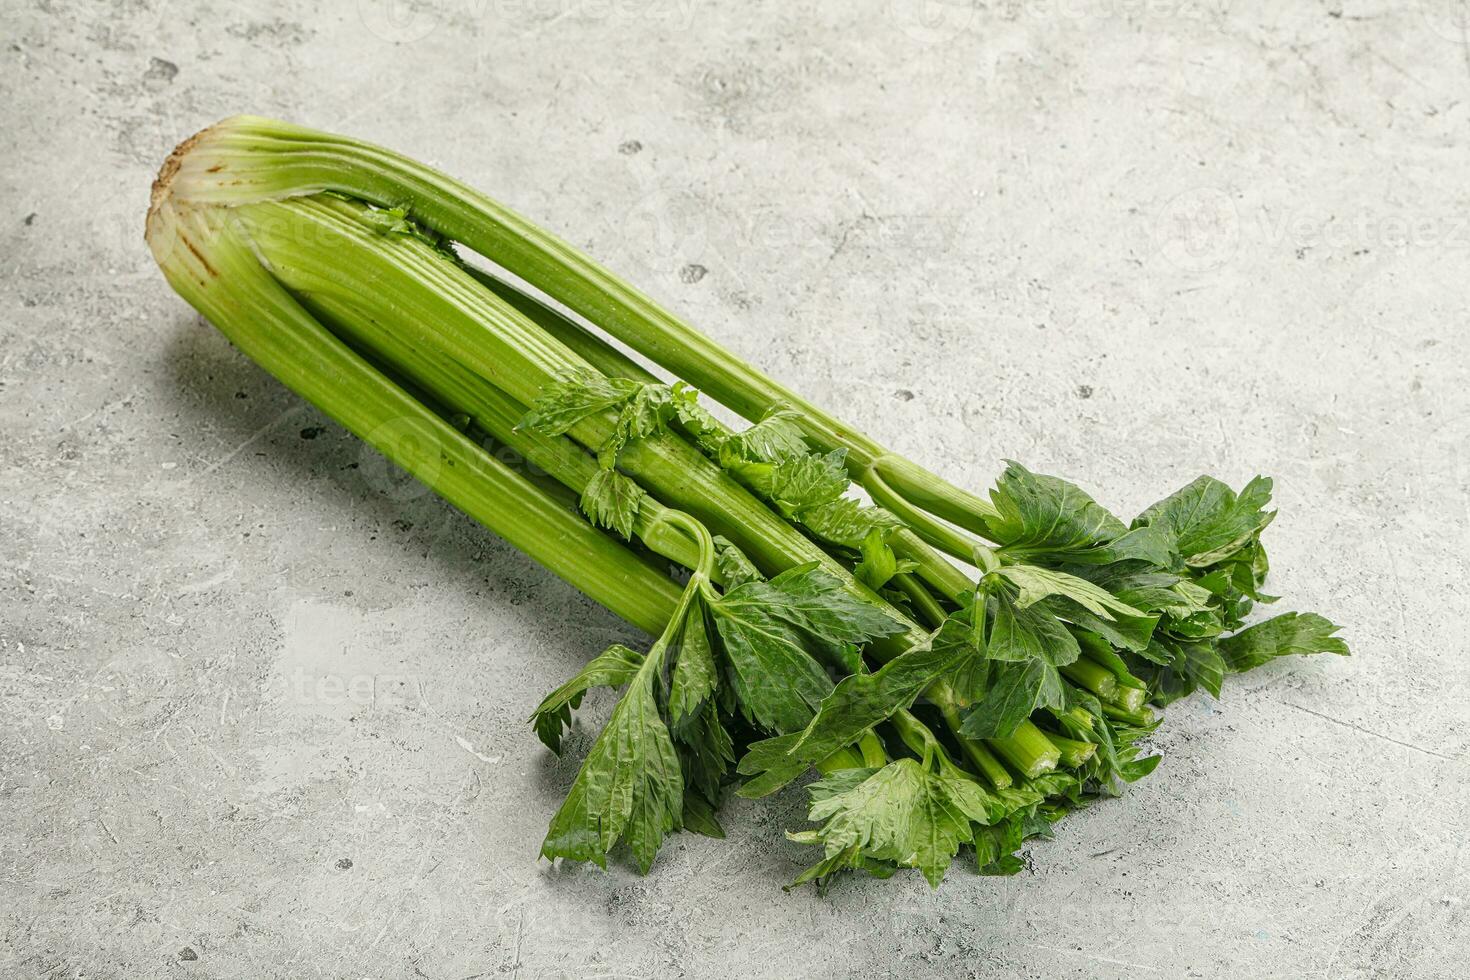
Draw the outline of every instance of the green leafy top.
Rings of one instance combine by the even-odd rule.
[[[1271,498],[1272,481],[1262,477],[1253,478],[1239,494],[1219,481],[1205,475],[1145,510],[1133,523],[1134,530],[1153,529],[1172,540],[1173,559],[1165,571],[1144,571],[1134,565],[1080,573],[1159,617],[1159,624],[1146,648],[1133,651],[1130,669],[1148,681],[1151,698],[1162,705],[1202,688],[1219,697],[1225,674],[1253,668],[1276,657],[1294,653],[1347,652],[1346,644],[1331,635],[1337,628],[1318,615],[1286,614],[1231,636],[1241,628],[1254,603],[1276,601],[1260,590],[1270,565],[1259,536],[1276,514],[1265,509]]]
[[[682,596],[675,616],[645,657],[618,645],[609,649],[541,703],[533,717],[538,736],[559,752],[562,732],[585,691],[594,686],[629,686],[587,757],[543,844],[543,855],[605,864],[607,852],[621,840],[629,844],[640,867],[646,870],[663,836],[689,821],[708,832],[717,830],[710,811],[735,754],[728,730],[736,712],[762,729],[778,732],[801,731],[833,687],[822,662],[857,668],[856,646],[905,629],[904,625],[849,591],[838,578],[814,564],[796,567],[765,582],[731,546],[720,548],[699,523],[676,511],[667,518],[682,525],[701,542],[701,559]],[[710,577],[717,559],[733,572],[722,595],[714,589]]]
[[[615,530],[625,539],[631,539],[640,508],[647,495],[638,484],[620,472],[610,469],[598,469],[584,489],[580,498],[580,508],[593,524]]]
[[[1017,462],[1007,461],[1007,467],[990,495],[998,516],[987,522],[994,539],[1002,544],[1020,549],[1069,550],[1086,549],[1121,536],[1127,529],[1121,522],[1074,484],[1059,478],[1033,473]]]
[[[572,710],[578,708],[585,693],[592,688],[601,686],[620,688],[634,677],[644,662],[644,655],[619,644],[614,644],[587,664],[579,673],[548,695],[534,711],[531,720],[538,736],[554,753],[560,755],[563,730],[570,725]]]
[[[1340,628],[1316,613],[1286,613],[1260,623],[1221,641],[1220,652],[1230,671],[1241,672],[1252,669],[1281,656],[1328,653],[1346,656],[1350,654],[1346,641],[1334,635]]]
[[[1074,663],[1082,653],[1075,631],[1094,629],[1103,631],[1112,642],[1124,647],[1144,648],[1158,618],[1136,608],[1093,581],[1056,569],[978,556],[986,571],[979,580],[974,603],[967,612],[977,655],[955,679],[955,687],[964,701],[974,703],[961,729],[970,738],[1008,737],[1038,709],[1065,707],[1068,693],[1058,669]]]
[[[858,654],[859,646],[905,628],[814,562],[765,581],[735,545],[699,530],[708,559],[692,579],[678,618],[645,658],[615,646],[547,700],[534,716],[539,735],[555,749],[583,692],[595,684],[629,685],[548,834],[544,854],[603,862],[610,846],[624,839],[645,869],[664,834],[685,824],[718,833],[710,808],[735,756],[728,729],[738,717],[773,736],[750,745],[737,768],[748,778],[742,795],[767,794],[885,725],[923,729],[906,710],[925,689],[942,680],[965,709],[960,733],[972,739],[1005,738],[1039,711],[1092,748],[1079,769],[1058,779],[1070,797],[1031,789],[985,792],[937,747],[922,741],[923,762],[905,758],[877,768],[833,773],[814,785],[812,816],[822,827],[794,837],[823,844],[824,857],[800,882],[856,867],[879,875],[916,866],[934,883],[962,844],[972,844],[984,873],[1013,873],[1016,847],[1088,791],[1105,793],[1150,771],[1158,757],[1140,758],[1132,740],[1145,730],[1112,719],[1101,700],[1065,681],[1062,672],[1084,655],[1162,703],[1202,686],[1218,695],[1223,676],[1289,653],[1347,650],[1326,619],[1289,614],[1231,636],[1256,600],[1268,565],[1258,535],[1268,523],[1269,480],[1253,480],[1241,494],[1203,477],[1125,525],[1073,484],[1010,464],[991,496],[997,513],[986,525],[1000,547],[975,554],[981,573],[973,593],[927,640],[869,673]],[[786,518],[850,555],[858,577],[875,589],[914,566],[897,558],[886,539],[901,522],[850,497],[844,452],[809,452],[791,411],[775,411],[742,433],[731,433],[699,407],[693,389],[578,375],[558,380],[522,423],[552,435],[599,411],[617,412],[581,506],[591,521],[631,537],[645,493],[614,466],[623,446],[679,423],[722,466]],[[721,595],[709,581],[715,566],[726,588]]]
[[[665,430],[676,420],[706,454],[790,520],[804,527],[820,540],[857,550],[873,529],[885,536],[902,524],[890,513],[846,496],[849,486],[844,449],[822,454],[810,452],[802,434],[797,412],[778,406],[742,432],[731,432],[698,404],[698,391],[680,382],[672,386],[607,377],[589,369],[565,373],[548,386],[519,426],[550,436],[564,434],[584,419],[608,411],[617,411],[610,433],[598,447],[599,465],[613,470],[620,452],[630,442]],[[612,482],[606,480],[595,488],[600,496],[583,504],[583,509],[594,521],[622,532],[629,525],[628,506],[616,507],[604,499]]]
[[[706,445],[718,457],[723,454],[737,459],[771,463],[808,454],[809,449],[798,422],[800,415],[785,406],[772,409],[759,421],[742,431],[717,440],[707,440]]]
[[[664,836],[681,825],[684,785],[679,758],[658,702],[656,684],[661,658],[650,656],[632,677],[629,686],[590,751],[565,800],[552,821],[541,849],[543,857],[593,861],[605,867],[607,852],[621,839],[629,845],[641,871],[647,871]]]
[[[846,452],[788,454],[771,460],[740,455],[746,443],[733,438],[722,445],[718,458],[719,464],[789,520],[805,527],[820,540],[858,550],[870,532],[877,530],[883,537],[902,525],[898,519],[882,508],[865,505],[846,495],[850,485],[846,467]]]
[[[717,554],[716,561],[726,588],[732,588],[753,581],[761,581],[763,577],[760,572],[742,551],[732,542],[717,534],[713,539]]]
[[[778,407],[743,432],[731,432],[697,403],[698,392],[681,382],[672,386],[608,377],[591,370],[566,372],[549,385],[518,425],[548,436],[563,435],[584,419],[607,411],[616,411],[611,430],[597,449],[600,468],[612,471],[622,450],[631,442],[666,430],[676,419],[710,457],[780,512],[824,541],[856,550],[873,529],[885,535],[902,525],[891,513],[846,496],[849,485],[843,449],[824,454],[809,452],[794,411]],[[628,536],[641,498],[625,483],[608,478],[597,481],[584,492],[583,510],[596,523]]]
[[[1028,836],[1050,835],[1050,821],[1082,800],[1079,777],[1060,772],[1002,789],[988,789],[958,766],[926,725],[905,712],[895,716],[892,730],[915,756],[899,758],[882,767],[836,770],[809,785],[809,818],[821,825],[815,829],[787,835],[791,840],[823,847],[823,859],[797,876],[794,885],[814,881],[820,886],[840,872],[857,869],[884,878],[901,868],[917,868],[935,888],[962,846],[972,846],[982,874],[1012,873],[1022,865],[1014,853]]]
[[[864,733],[911,705],[923,690],[971,654],[968,630],[956,621],[941,627],[923,642],[902,653],[874,673],[859,670],[842,679],[818,705],[816,713],[797,735],[755,743],[739,764],[740,773],[761,777],[742,788],[742,795],[764,795],[774,791],[837,750],[858,740]]]

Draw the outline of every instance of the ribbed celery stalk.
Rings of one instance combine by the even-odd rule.
[[[465,270],[483,285],[605,375],[646,382],[658,382],[658,377],[622,352],[550,307],[495,276],[468,266]],[[970,577],[948,562],[914,532],[901,528],[893,537],[892,546],[899,556],[915,561],[918,566],[915,573],[945,599],[955,599],[973,589],[974,584]],[[931,607],[933,597],[914,591],[909,594],[917,606]],[[963,558],[968,562],[971,556],[968,550]],[[939,613],[938,607],[932,607],[931,612]]]

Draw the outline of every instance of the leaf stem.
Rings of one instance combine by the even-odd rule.
[[[1102,707],[1104,715],[1111,719],[1124,722],[1133,726],[1143,728],[1154,724],[1155,714],[1146,706],[1134,711],[1129,710],[1107,702],[1103,702]]]
[[[999,516],[993,505],[979,496],[959,488],[908,459],[886,452],[871,462],[867,470],[910,504],[968,531],[989,538],[988,522]]]
[[[665,509],[662,516],[664,520],[680,528],[697,541],[699,552],[698,563],[694,570],[695,577],[707,583],[715,567],[716,551],[712,537],[705,525],[683,511]]]
[[[1047,738],[1060,751],[1060,765],[1069,768],[1078,768],[1093,758],[1097,750],[1096,744],[1089,742],[1072,739],[1047,730],[1043,730]]]
[[[818,771],[824,775],[845,769],[865,768],[864,758],[853,747],[845,747],[815,764]]]
[[[863,764],[870,768],[880,768],[887,764],[889,759],[881,741],[877,735],[870,730],[864,734],[858,743],[858,748],[861,753]]]
[[[1005,789],[1013,784],[1012,778],[1002,763],[980,742],[958,735],[962,720],[954,704],[950,703],[939,706],[948,728],[955,736],[966,757],[995,789]]]
[[[1061,757],[1060,751],[1037,726],[1029,721],[1023,721],[1012,736],[987,740],[987,744],[993,749],[1024,778],[1030,779],[1056,769]]]
[[[888,509],[907,524],[920,539],[943,552],[966,562],[973,562],[974,546],[979,543],[914,506],[890,487],[878,472],[870,468],[859,475],[858,480],[877,504]]]
[[[908,598],[926,625],[932,629],[938,628],[946,617],[944,610],[922,582],[912,573],[899,573],[894,576],[893,582]]]
[[[1146,689],[1118,686],[1111,695],[1103,699],[1105,704],[1112,705],[1124,711],[1136,713],[1143,709],[1147,698]]]
[[[1084,657],[1059,669],[1062,675],[1098,697],[1106,699],[1112,697],[1118,689],[1117,680],[1113,672],[1091,660]]]

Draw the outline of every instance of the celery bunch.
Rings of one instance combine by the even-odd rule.
[[[808,785],[814,827],[789,835],[822,851],[797,881],[824,880],[848,868],[883,876],[916,867],[935,885],[963,847],[983,874],[1018,870],[1017,848],[1065,813],[1154,769],[1138,742],[1158,724],[1157,706],[1284,654],[1348,651],[1328,620],[1291,612],[1242,630],[1268,570],[1260,535],[1270,521],[1270,480],[1255,479],[1239,493],[1205,476],[1124,523],[1071,483],[1010,463],[986,497],[960,489],[877,444],[745,364],[564,243],[476,191],[393,152],[361,142],[256,117],[233,117],[190,138],[168,158],[154,186],[146,238],[169,283],[252,359],[477,520],[655,639],[647,652],[614,645],[553,692],[532,713],[534,731],[555,752],[585,692],[599,685],[623,690],[542,843],[543,856],[600,863],[621,842],[647,872],[664,837],[680,828],[722,837],[715,811],[731,783],[745,796],[767,795],[815,768],[822,777]],[[591,327],[622,341],[673,376],[667,383],[613,347]],[[736,432],[705,409],[702,394],[750,421]],[[498,461],[505,447],[534,465],[523,473]],[[465,260],[474,251],[495,271]]]

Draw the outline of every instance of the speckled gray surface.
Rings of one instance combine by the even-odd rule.
[[[0,976],[19,977],[1059,976],[1452,978],[1469,958],[1467,567],[1470,55],[1454,3],[1173,0],[986,4],[529,0],[252,4],[5,2],[0,93],[8,149],[0,176]],[[522,721],[541,694],[608,641],[637,635],[388,469],[236,353],[168,291],[141,245],[150,175],[177,139],[240,110],[275,115],[388,143],[481,185],[600,256],[710,332],[892,446],[979,488],[1008,456],[1077,479],[1127,513],[1205,470],[1237,483],[1259,470],[1276,476],[1282,515],[1270,532],[1278,591],[1345,624],[1357,656],[1281,663],[1169,711],[1161,770],[1126,796],[1069,820],[1016,879],[844,881],[825,896],[780,890],[806,856],[780,836],[800,821],[798,794],[730,805],[727,842],[679,837],[648,876],[538,864],[538,839],[573,770],[541,749]]]

